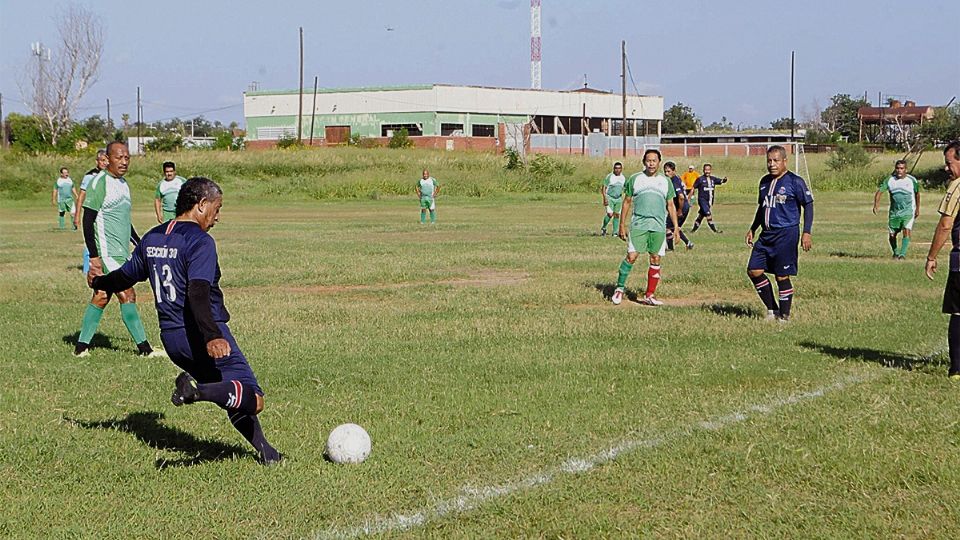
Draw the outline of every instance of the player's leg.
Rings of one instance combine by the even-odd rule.
[[[75,202],[71,201],[70,208],[71,224],[74,230],[78,229],[76,222],[76,206]]]
[[[74,353],[77,356],[87,356],[89,353],[90,342],[95,334],[103,314],[104,309],[110,301],[110,295],[103,291],[95,291],[90,302],[86,307],[82,321],[82,325]]]
[[[800,234],[798,228],[789,228],[781,232],[775,247],[773,260],[778,290],[779,304],[779,320],[788,322],[791,312],[792,302],[794,294],[794,289],[790,277],[796,275],[798,270],[798,247]]]
[[[436,208],[435,199],[431,199],[429,209],[430,221],[432,225],[436,222]]]
[[[171,401],[176,406],[203,401],[214,403],[225,410],[231,423],[257,451],[265,465],[281,461],[281,455],[266,439],[257,416],[264,408],[263,392],[249,364],[226,325],[219,322],[220,331],[232,348],[229,357],[214,360],[208,356],[205,344],[200,336],[181,329],[162,332],[161,339],[173,362],[185,371],[177,377]]]
[[[649,257],[648,279],[643,301],[647,304],[656,306],[663,304],[654,297],[661,275],[661,262],[666,246],[665,232],[657,231],[647,231],[647,235],[645,247]]]
[[[747,267],[747,273],[767,311],[766,320],[775,320],[779,313],[779,307],[774,296],[772,284],[765,274],[773,268],[770,262],[770,249],[765,242],[765,234],[761,233],[760,237],[755,241]]]
[[[611,203],[610,207],[613,211],[612,220],[613,232],[613,236],[616,236],[619,230],[623,200],[622,198],[618,198],[610,201]]]
[[[909,219],[905,219],[902,225],[902,238],[901,247],[899,253],[899,259],[905,259],[911,239],[914,219],[911,215]]]
[[[950,271],[948,276],[945,288],[942,306],[942,312],[951,316],[948,327],[948,343],[950,363],[948,374],[951,380],[960,381],[960,272]]]
[[[666,233],[665,238],[667,251],[673,251],[675,239],[673,234],[674,226],[673,220],[668,215],[666,222]]]
[[[701,225],[702,221],[706,215],[703,211],[702,205],[698,210],[698,214],[696,220],[695,218],[694,224],[691,230],[692,233],[697,231]]]
[[[634,233],[632,230],[628,235],[627,255],[621,263],[619,268],[617,285],[611,299],[614,304],[620,304],[622,300],[625,290],[625,285],[629,275],[639,255],[639,254],[633,242]]]
[[[682,229],[683,226],[689,214],[690,209],[688,208],[678,216],[678,228],[680,228],[680,232],[681,240],[685,243],[687,250],[692,249],[694,245],[685,234]]]
[[[65,213],[66,212],[61,209],[58,215],[59,215],[58,220],[59,229],[63,230],[65,227]]]
[[[154,352],[147,339],[145,329],[139,314],[136,304],[136,297],[134,289],[130,288],[117,294],[120,305],[121,316],[124,324],[137,346],[140,355],[148,356],[153,354]]]
[[[607,227],[613,217],[613,213],[612,209],[609,204],[604,208],[604,215],[600,232],[600,236],[606,236],[607,232]],[[614,237],[616,234],[616,228],[614,228]]]

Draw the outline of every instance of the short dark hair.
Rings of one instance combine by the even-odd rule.
[[[901,165],[905,165],[906,167],[907,163],[906,160],[902,159],[899,159],[895,161],[895,167]]]
[[[108,156],[110,155],[111,148],[116,145],[121,145],[126,146],[125,142],[115,140],[107,144],[105,151]]]
[[[101,157],[102,156],[106,156],[108,155],[106,150],[104,149],[99,149],[97,152],[97,158]]]
[[[943,153],[946,156],[949,152],[952,148],[954,151],[954,155],[955,159],[960,159],[960,140],[955,140],[949,143],[948,143],[946,147],[944,148]]]
[[[668,167],[674,170],[676,170],[676,164],[672,161],[668,161],[663,164],[664,169]]]
[[[657,155],[659,161],[660,160],[662,159],[662,155],[660,151],[657,149],[651,149],[653,148],[645,150],[643,157],[644,161],[649,153],[650,154],[653,153]]]
[[[614,163],[614,167],[619,166],[622,168],[622,163],[618,161]]]
[[[61,173],[66,170],[68,170],[68,168],[66,167],[61,167],[59,170],[60,174]]]
[[[162,170],[165,170],[164,171],[168,168],[170,168],[176,170],[176,166],[174,162],[170,161],[167,161],[162,164]]]
[[[782,158],[786,159],[787,155],[787,151],[783,146],[779,145],[772,145],[767,149],[766,154],[768,155],[774,152],[779,153]]]
[[[179,216],[189,211],[203,199],[213,200],[222,197],[222,190],[215,182],[208,178],[204,177],[191,177],[181,186],[176,203],[176,215]]]
[[[712,168],[713,167],[712,163],[706,162],[708,163],[704,163],[702,167],[704,167],[704,168],[708,166]]]

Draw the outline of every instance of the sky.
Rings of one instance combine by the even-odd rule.
[[[738,1],[542,0],[542,88],[563,90],[581,87],[585,77],[590,87],[620,92],[620,41],[626,40],[629,65],[628,92],[663,96],[666,107],[679,102],[689,105],[706,124],[725,117],[737,127],[762,126],[790,114],[790,54],[796,52],[795,115],[802,120],[829,104],[830,96],[843,92],[877,101],[878,94],[938,106],[960,95],[960,9],[955,0],[874,1],[848,0],[805,0],[801,2]],[[108,97],[115,122],[125,112],[135,117],[136,88],[141,86],[145,122],[203,115],[209,119],[243,124],[242,95],[255,80],[261,89],[296,89],[298,82],[298,26],[304,28],[304,87],[312,88],[314,75],[325,88],[436,83],[526,88],[530,86],[530,0],[277,0],[270,2],[211,0],[165,0],[151,3],[110,0],[75,0],[98,15],[104,26],[105,45],[98,81],[87,94],[76,116],[105,115]],[[0,86],[4,113],[26,111],[18,84],[31,57],[30,44],[39,40],[56,52],[57,33],[54,15],[67,4],[58,0],[0,0]]]

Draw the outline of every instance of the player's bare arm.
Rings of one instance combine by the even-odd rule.
[[[937,270],[937,257],[941,248],[950,236],[954,221],[954,216],[942,215],[938,223],[927,255],[925,267],[925,274],[932,281]]]
[[[628,195],[625,195],[621,211],[621,216],[630,216],[632,209],[632,196]],[[627,219],[621,219],[617,234],[620,239],[626,242],[627,238]]]
[[[875,216],[877,213],[880,200],[882,193],[881,191],[877,191],[874,196],[873,206],[872,211]]]

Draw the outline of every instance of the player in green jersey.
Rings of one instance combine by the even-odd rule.
[[[606,236],[607,232],[607,226],[612,218],[614,237],[619,229],[623,199],[623,193],[626,179],[622,172],[622,163],[616,162],[613,167],[613,172],[606,175],[600,190],[603,204],[605,209],[605,213],[600,234],[602,236]]]
[[[78,228],[75,223],[76,207],[75,201],[77,200],[78,194],[73,182],[69,175],[69,170],[65,167],[60,168],[60,176],[55,181],[52,193],[52,204],[58,207],[59,217],[59,227],[62,231],[65,227],[65,213],[69,212],[71,216],[71,222],[75,231]]]
[[[883,192],[889,192],[890,203],[888,219],[889,242],[892,249],[893,258],[901,260],[905,258],[910,241],[914,220],[919,217],[920,207],[919,183],[912,175],[907,174],[907,165],[905,160],[896,160],[894,173],[882,182],[875,193],[873,207],[873,214],[877,213],[880,200]],[[898,248],[897,236],[901,231],[903,235],[902,245]]]
[[[176,201],[181,187],[186,180],[176,173],[176,167],[174,162],[168,161],[162,164],[163,177],[158,184],[155,195],[154,203],[156,216],[159,223],[163,223],[176,217]]]
[[[666,220],[669,215],[675,238],[679,236],[679,230],[675,227],[678,222],[673,200],[675,192],[672,182],[660,172],[661,153],[657,150],[651,149],[644,153],[644,172],[633,174],[626,182],[622,212],[630,217],[629,231],[625,219],[621,221],[617,236],[628,242],[626,258],[620,264],[617,286],[610,300],[616,305],[620,304],[624,294],[627,278],[642,249],[649,255],[648,283],[641,303],[653,306],[658,306],[664,303],[653,297],[660,279],[660,263],[666,249]]]
[[[130,255],[129,243],[140,241],[131,223],[131,204],[130,189],[124,177],[128,169],[130,157],[126,144],[114,141],[107,146],[107,168],[92,178],[87,187],[83,207],[83,230],[86,244],[91,256],[87,279],[90,284],[93,278],[116,270],[128,260]],[[121,304],[120,309],[123,322],[137,345],[140,354],[147,356],[163,356],[162,352],[153,350],[146,338],[146,333],[137,309],[134,288],[116,293]],[[91,342],[111,296],[103,291],[95,291],[86,309],[74,355],[79,356],[88,356]]]
[[[427,212],[429,211],[431,225],[436,222],[436,205],[435,198],[439,195],[440,187],[436,179],[431,177],[428,169],[423,169],[422,176],[416,187],[416,192],[420,201],[420,223],[425,224]]]

